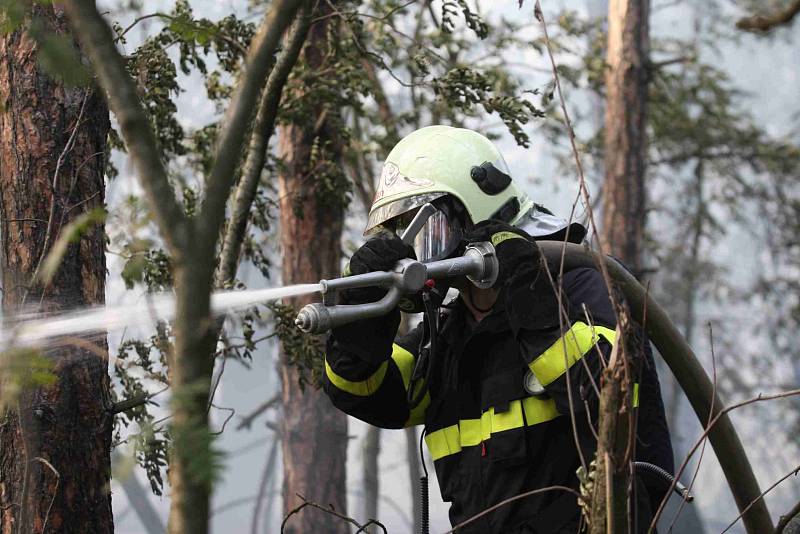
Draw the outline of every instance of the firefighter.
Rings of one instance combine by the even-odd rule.
[[[544,239],[581,243],[587,233],[582,225],[563,221],[533,201],[516,186],[499,151],[486,137],[467,129],[433,126],[417,130],[400,141],[387,157],[365,231],[371,238],[353,254],[347,269],[352,274],[391,269],[400,259],[412,257],[425,262],[459,255],[468,242],[491,241],[499,261],[499,274],[492,287],[478,288],[465,279],[454,283],[459,295],[449,304],[435,298],[436,291],[425,293],[426,319],[406,335],[397,336],[401,310],[334,328],[327,342],[324,389],[336,407],[382,429],[424,425],[424,439],[434,464],[443,500],[451,503],[449,516],[453,526],[504,500],[524,492],[552,486],[579,488],[578,467],[591,461],[597,444],[592,426],[596,421],[600,368],[615,343],[615,316],[600,272],[585,267],[549,276],[535,240]],[[459,532],[540,534],[577,532],[582,520],[579,506],[573,492],[546,491],[505,505],[469,524]],[[641,340],[641,351],[630,358],[636,371],[633,399],[637,419],[634,457],[673,472],[673,457],[655,368],[648,341]],[[645,532],[666,488],[664,481],[635,476],[632,519],[638,532]],[[428,202],[437,208],[409,247],[398,238],[417,210]],[[339,298],[346,304],[373,302],[386,293],[380,287],[345,290]]]

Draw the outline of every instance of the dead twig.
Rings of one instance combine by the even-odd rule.
[[[719,420],[728,413],[739,408],[755,403],[791,397],[800,395],[800,389],[795,389],[772,395],[766,395],[760,394],[757,396],[740,402],[730,406],[718,412],[704,430],[701,435],[687,454],[666,493],[667,496],[674,491],[675,485],[686,468],[689,460],[697,450]],[[652,520],[648,533],[654,531],[657,522],[665,507],[666,499],[664,499]],[[760,496],[752,501],[742,513],[740,517],[752,506],[762,498]]]
[[[263,403],[249,414],[245,416],[243,416],[239,424],[236,428],[236,430],[249,429],[256,418],[266,411],[279,404],[281,399],[279,394],[276,394],[270,399]]]
[[[744,508],[737,516],[720,534],[724,534],[729,531],[750,508],[757,502],[761,500],[764,496],[791,476],[796,476],[800,470],[800,465],[799,465],[765,490],[755,499]]]
[[[45,465],[55,474],[56,478],[55,485],[52,497],[44,518],[42,528],[42,532],[46,532],[46,527],[55,499],[57,495],[60,481],[60,474],[49,461],[41,457],[36,457],[33,459],[40,462]]]
[[[284,518],[281,524],[281,534],[285,532],[285,526],[291,516],[298,513],[306,507],[312,507],[334,516],[355,526],[358,528],[355,534],[366,532],[366,528],[371,525],[375,525],[382,529],[384,534],[388,534],[386,527],[381,523],[373,518],[362,524],[358,523],[355,519],[340,513],[335,510],[332,505],[325,507],[314,502],[306,500],[301,494],[295,494],[304,502],[290,511]]]

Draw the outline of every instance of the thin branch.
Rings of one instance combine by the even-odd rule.
[[[49,461],[41,457],[36,457],[33,459],[42,463],[48,467],[55,475],[56,479],[52,497],[49,505],[45,515],[42,527],[42,532],[46,532],[46,527],[55,499],[57,495],[60,481],[60,474]]]
[[[736,27],[741,30],[759,33],[765,33],[777,27],[789,24],[800,12],[800,0],[796,0],[781,10],[765,15],[755,15],[748,17],[743,17],[736,22]]]
[[[791,397],[800,395],[800,389],[795,389],[771,395],[764,395],[760,394],[755,397],[748,399],[732,405],[718,412],[704,430],[693,446],[687,454],[680,468],[676,474],[665,495],[666,495],[653,518],[648,532],[654,532],[656,527],[657,522],[664,510],[668,497],[674,490],[676,484],[686,468],[690,459],[697,450],[719,420],[728,413],[739,408],[755,403]],[[747,509],[742,512],[742,514],[760,500],[760,498],[756,498],[748,505]]]
[[[226,407],[222,407],[212,403],[210,406],[223,411],[228,411],[229,413],[222,425],[219,431],[215,432],[211,432],[210,434],[215,436],[220,435],[223,433],[229,421],[235,416],[236,412],[235,408]]]
[[[293,26],[286,48],[282,51],[269,75],[266,85],[261,96],[259,108],[252,131],[246,159],[243,168],[242,177],[236,190],[234,204],[229,222],[226,227],[219,264],[220,268],[217,279],[217,285],[221,287],[234,280],[247,226],[249,213],[257,192],[284,87],[291,71],[297,61],[308,32],[310,7],[307,1]]]
[[[580,497],[580,495],[575,489],[564,486],[555,485],[534,490],[523,493],[504,500],[458,524],[443,534],[450,534],[501,507],[516,501],[533,495],[551,491],[564,491],[575,494],[576,498]]]
[[[150,124],[139,99],[134,82],[126,70],[124,59],[116,48],[112,31],[96,8],[94,0],[63,0],[71,26],[92,62],[100,84],[107,94],[109,105],[117,119],[131,159],[160,230],[171,253],[177,261],[182,260],[181,248],[190,243],[188,221],[168,180],[167,173]]]
[[[357,527],[358,529],[355,534],[362,532],[366,532],[366,528],[371,525],[375,525],[382,529],[384,534],[388,534],[386,527],[381,523],[375,519],[371,519],[363,524],[358,523],[355,519],[344,515],[336,511],[332,505],[325,507],[311,501],[306,500],[302,495],[296,494],[303,502],[301,505],[291,510],[284,518],[281,524],[281,534],[285,532],[285,526],[291,516],[298,513],[303,509],[308,506],[318,509],[345,521]]]
[[[276,394],[270,399],[265,402],[250,413],[242,418],[238,426],[237,424],[236,430],[249,429],[255,419],[266,411],[279,404],[281,400],[280,394]]]
[[[800,465],[799,465],[765,490],[761,494],[758,498],[755,499],[742,510],[737,516],[720,534],[724,534],[730,530],[751,507],[773,489],[790,477],[795,476],[800,472]]]
[[[154,393],[144,393],[112,404],[108,411],[109,413],[114,415],[128,411],[132,409],[150,402],[155,397],[170,388],[168,386]]]
[[[240,161],[242,147],[248,127],[253,117],[253,112],[272,63],[272,57],[280,43],[284,30],[288,27],[303,2],[299,0],[278,0],[270,4],[270,8],[252,42],[246,62],[246,68],[242,79],[239,83],[224,119],[215,153],[214,164],[207,182],[202,205],[196,220],[198,235],[198,239],[195,244],[200,250],[201,257],[213,257],[225,213],[226,204],[235,181],[237,165]]]

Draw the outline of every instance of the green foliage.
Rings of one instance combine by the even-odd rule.
[[[275,326],[275,334],[281,343],[287,359],[287,364],[297,367],[299,383],[302,388],[309,384],[317,388],[321,387],[324,370],[324,354],[322,350],[322,343],[319,336],[314,336],[304,333],[295,326],[294,321],[298,312],[291,306],[273,302],[269,307],[274,316]]]
[[[41,29],[34,33],[39,45],[39,51],[38,59],[41,69],[52,77],[69,86],[87,86],[91,79],[89,72],[81,61],[71,36],[59,34],[50,33]]]
[[[157,383],[164,387],[168,384],[167,369],[167,360],[172,348],[169,339],[169,327],[164,323],[159,323],[156,335],[152,336],[146,341],[128,340],[120,344],[114,363],[114,373],[121,387],[121,396],[126,399],[146,398],[150,396],[149,384]],[[115,421],[115,432],[118,442],[122,429],[135,423],[139,430],[132,437],[137,462],[145,471],[153,491],[157,495],[161,495],[163,488],[162,469],[166,466],[169,437],[149,410],[149,406],[158,406],[150,399],[146,402],[119,414]]]
[[[496,96],[492,94],[494,85],[486,74],[464,67],[458,67],[449,71],[443,76],[432,81],[433,92],[444,100],[450,107],[465,112],[471,112],[475,105],[481,105],[487,113],[497,113],[500,117],[518,144],[527,149],[530,145],[529,137],[522,128],[532,118],[542,118],[545,114],[535,107],[530,101],[512,96]],[[527,91],[532,94],[537,94],[537,90]]]
[[[224,465],[225,452],[215,445],[218,436],[211,432],[205,420],[208,414],[204,411],[192,419],[182,422],[179,427],[173,421],[173,428],[170,434],[171,442],[170,455],[180,455],[187,466],[188,476],[193,482],[210,490],[221,475]],[[173,408],[181,403],[196,402],[197,397],[206,397],[208,392],[208,386],[203,380],[196,383],[185,385],[179,390],[173,392],[172,402]]]
[[[471,10],[466,0],[443,0],[442,7],[441,28],[448,33],[452,33],[456,26],[454,19],[458,11],[460,10],[465,20],[468,27],[481,39],[486,38],[489,32],[489,27],[477,13]]]
[[[96,225],[104,223],[106,216],[105,208],[101,207],[97,207],[89,211],[81,214],[60,230],[58,238],[51,248],[43,262],[37,275],[40,282],[46,285],[50,283],[70,245],[78,243],[83,235],[95,227]]]
[[[37,14],[36,7],[47,6],[51,2],[46,0],[0,0],[0,37],[17,30],[23,30],[38,44],[37,57],[41,70],[45,73],[68,86],[84,86],[88,84],[91,78],[87,69],[81,61],[71,34],[55,33]]]
[[[49,386],[55,383],[57,378],[53,371],[53,362],[37,350],[25,348],[14,348],[0,353],[0,412],[15,404],[20,394],[26,389],[44,386]]]
[[[16,30],[21,26],[25,19],[26,13],[26,3],[19,0],[0,0],[0,35],[5,35]]]

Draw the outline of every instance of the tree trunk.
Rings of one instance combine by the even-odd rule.
[[[633,459],[627,456],[629,449],[630,433],[635,431],[631,416],[632,406],[631,382],[626,378],[625,361],[627,348],[623,339],[614,349],[607,368],[602,373],[602,391],[599,399],[598,438],[594,490],[591,503],[590,534],[604,534],[611,532],[618,534],[625,534],[631,531],[630,524],[631,515],[628,510],[631,478],[631,466]],[[626,332],[627,314],[623,312],[620,316],[621,327],[616,332]]]
[[[105,103],[94,87],[66,87],[38,70],[38,45],[22,29],[0,38],[0,218],[3,307],[6,317],[22,309],[49,312],[80,306],[103,304],[105,291],[104,225],[88,227],[79,240],[69,245],[58,270],[47,286],[33,281],[35,271],[66,225],[75,218],[104,204],[104,167],[109,119]],[[112,417],[106,409],[110,406],[106,337],[104,333],[51,345],[41,351],[54,375],[54,382],[32,381],[13,399],[4,399],[9,403],[0,417],[0,532],[4,533],[113,533],[110,487],[110,456]],[[66,20],[58,4],[32,8],[49,33],[65,34]],[[4,390],[23,376],[6,374],[0,387]],[[29,363],[31,354],[24,354],[22,362]],[[13,355],[3,354],[6,364]]]
[[[336,129],[338,110],[329,108],[324,102],[316,102],[306,118],[280,128],[279,154],[283,162],[279,176],[280,214],[280,239],[282,250],[283,284],[301,283],[340,276],[341,237],[343,225],[343,208],[341,202],[329,197],[340,190],[335,186],[323,194],[323,187],[330,186],[330,176],[320,176],[319,158],[328,159],[336,168],[342,155],[338,152],[339,134]],[[283,500],[285,513],[301,504],[297,494],[323,505],[333,505],[340,514],[346,511],[346,470],[347,423],[345,415],[334,408],[322,392],[310,386],[300,389],[297,365],[292,363],[284,345],[281,352],[283,419],[282,423],[284,470]],[[312,75],[304,77],[304,85],[296,88],[295,98],[301,98],[304,92],[313,90],[313,73],[319,71],[327,57],[329,32],[335,32],[333,18],[325,16],[331,9],[324,3],[312,19],[318,20],[310,29],[302,55],[302,66]],[[321,532],[336,534],[350,532],[344,521],[316,510],[306,509],[289,521],[286,532],[294,533]],[[312,297],[300,297],[287,301],[297,308],[311,301]]]
[[[604,151],[605,177],[603,197],[602,238],[605,251],[620,259],[638,275],[642,269],[642,252],[646,215],[646,193],[645,186],[648,65],[649,59],[649,0],[610,0],[609,5],[607,50],[605,136]]]
[[[174,353],[169,360],[170,378],[173,395],[171,402],[172,418],[170,429],[172,444],[169,466],[169,479],[171,487],[171,502],[168,529],[169,534],[204,534],[208,533],[210,504],[216,458],[214,457],[213,440],[209,427],[208,406],[214,360],[213,356],[216,340],[216,330],[210,311],[213,265],[209,265],[209,257],[200,257],[192,251],[186,251],[185,262],[176,262],[174,273],[176,300],[176,312],[174,324],[175,338]]]

